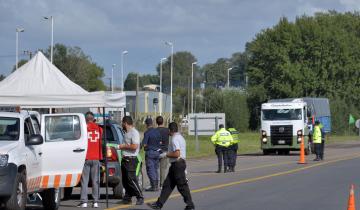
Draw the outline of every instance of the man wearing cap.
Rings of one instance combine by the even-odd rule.
[[[160,142],[161,144],[161,135],[159,131],[153,127],[153,122],[151,118],[147,118],[145,121],[146,127],[147,125],[147,130],[144,134],[144,138],[142,143],[144,147],[145,153],[145,158],[147,174],[149,178],[150,182],[150,187],[144,190],[147,191],[157,191],[159,190],[158,185],[159,187],[158,179],[159,181],[159,171],[158,173],[160,159],[161,147]]]

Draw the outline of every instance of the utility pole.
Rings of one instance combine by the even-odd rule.
[[[138,96],[139,98],[139,92],[138,94],[139,90],[139,75],[137,72],[136,77],[136,108],[135,117],[136,121],[138,119],[139,105],[139,101]]]

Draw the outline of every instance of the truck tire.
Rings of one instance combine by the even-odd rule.
[[[119,184],[118,184],[114,187],[113,188],[113,197],[116,199],[122,199],[123,197],[123,186],[121,181]]]
[[[5,204],[5,209],[10,210],[25,210],[27,199],[27,193],[26,174],[26,170],[24,170],[22,171],[17,173],[14,186],[13,192],[10,198]]]
[[[57,189],[51,188],[52,189],[47,189],[45,190],[41,193],[42,197],[42,201],[44,209],[49,210],[56,210],[59,208],[60,204],[61,193],[61,189]]]
[[[263,149],[263,155],[269,155],[270,153],[271,152],[267,149]]]
[[[62,199],[67,200],[71,199],[71,197],[73,189],[72,187],[65,187],[67,188],[63,188],[64,198]]]

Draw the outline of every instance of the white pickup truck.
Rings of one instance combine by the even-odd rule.
[[[0,112],[0,208],[4,208],[10,210],[24,210],[29,196],[36,193],[40,194],[44,208],[48,210],[55,210],[59,208],[61,189],[64,187],[69,187],[76,186],[80,179],[85,159],[87,146],[87,131],[85,119],[83,114],[58,114],[40,115],[33,112],[21,111],[20,113],[14,112]]]

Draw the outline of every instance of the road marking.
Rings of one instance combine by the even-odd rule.
[[[360,158],[360,154],[356,155],[344,156],[342,158],[326,161],[303,167],[290,170],[276,173],[262,176],[258,177],[241,180],[228,183],[210,186],[197,189],[193,190],[191,190],[191,194],[196,193],[207,191],[224,188],[236,185],[253,182],[267,179],[279,176],[287,175],[292,174],[309,169],[316,167],[327,165],[338,162]],[[134,206],[134,205],[130,204],[132,205],[123,205],[112,207],[105,210],[114,210],[128,208]],[[148,203],[157,201],[157,198],[150,198],[152,199],[146,199],[144,203]],[[178,193],[175,193],[169,197],[169,199],[178,197],[182,196]]]
[[[269,164],[258,166],[247,168],[237,170],[235,173],[242,171],[246,171],[258,169],[270,167],[285,165],[290,164],[295,162],[293,161],[285,161],[287,162],[283,162],[274,164]],[[205,173],[193,172],[195,173],[190,173],[190,177],[195,177],[211,175],[217,175],[217,173]]]

